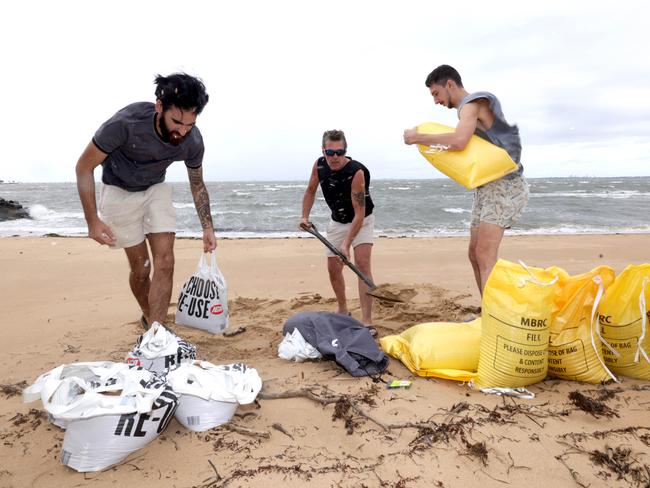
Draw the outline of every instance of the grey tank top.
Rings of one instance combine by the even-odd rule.
[[[477,128],[475,132],[476,135],[506,150],[510,156],[518,164],[518,170],[507,175],[503,178],[511,179],[523,173],[523,166],[520,161],[522,148],[519,134],[519,130],[517,126],[508,124],[502,111],[500,103],[496,96],[488,92],[483,91],[469,94],[462,99],[458,107],[458,117],[465,104],[478,99],[488,99],[489,106],[495,117],[494,121],[491,127],[486,131]]]

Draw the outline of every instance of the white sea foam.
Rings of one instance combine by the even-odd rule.
[[[40,220],[44,220],[56,214],[57,213],[40,204],[35,204],[37,205],[30,206],[28,210],[29,214],[33,219]]]
[[[458,208],[443,208],[443,211],[449,213],[456,214],[465,213],[469,213],[472,211],[468,209]]]

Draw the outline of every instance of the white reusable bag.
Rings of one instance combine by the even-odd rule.
[[[61,463],[81,472],[102,470],[119,462],[157,437],[166,427],[171,419],[178,404],[179,394],[173,391],[163,378],[151,372],[122,363],[105,362],[79,363],[60,366],[40,376],[33,385],[22,391],[25,403],[41,399],[45,408],[52,417],[65,424],[66,431],[60,457]]]
[[[318,359],[322,358],[322,354],[304,339],[298,328],[295,328],[291,333],[287,333],[278,347],[278,355],[281,359],[290,360],[297,362],[302,362],[308,359]]]
[[[182,339],[157,322],[154,322],[149,329],[139,337],[133,349],[126,357],[125,362],[137,366],[141,366],[146,370],[158,373],[165,373],[169,370],[177,367],[184,362],[192,362],[196,357],[196,347],[192,344]]]
[[[190,364],[184,364],[176,370],[170,372],[167,378],[170,386],[182,396],[175,416],[178,422],[187,428],[199,432],[207,430],[227,422],[232,418],[239,404],[248,404],[254,401],[262,386],[262,380],[256,370],[240,363],[227,365],[217,365],[204,361],[196,361]]]
[[[209,265],[203,252],[198,263],[197,270],[183,286],[179,295],[175,323],[201,329],[214,334],[223,332],[228,326],[228,317],[227,286],[224,278],[216,263],[216,252],[212,252]]]

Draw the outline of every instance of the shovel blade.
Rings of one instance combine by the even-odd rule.
[[[368,290],[366,294],[381,301],[385,301],[393,303],[404,303],[404,301],[397,296],[391,293],[382,290],[378,287],[375,287]]]

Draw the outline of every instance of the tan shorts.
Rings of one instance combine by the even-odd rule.
[[[471,226],[476,227],[481,222],[491,223],[505,229],[509,228],[519,220],[525,208],[529,198],[528,184],[523,176],[519,176],[512,179],[503,178],[489,183],[476,189],[472,212]]]
[[[338,249],[341,249],[342,244],[345,239],[352,224],[351,223],[343,224],[332,220],[331,219],[326,232],[327,239]],[[373,244],[374,240],[374,214],[368,215],[370,216],[365,217],[361,228],[353,240],[351,245],[353,249],[360,244]],[[337,256],[327,248],[326,249],[325,253],[327,257]]]
[[[146,235],[151,233],[176,232],[176,213],[172,203],[172,186],[166,183],[159,183],[144,191],[136,192],[130,192],[116,186],[103,184],[100,191],[99,208],[99,216],[112,230],[116,238],[115,244],[111,247],[116,249],[132,247],[143,242]]]

